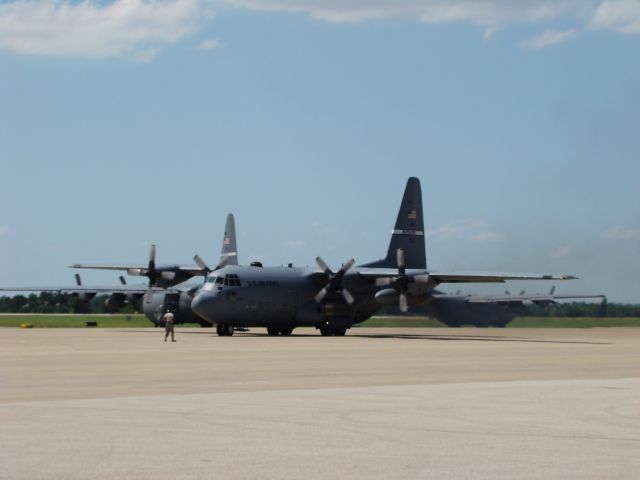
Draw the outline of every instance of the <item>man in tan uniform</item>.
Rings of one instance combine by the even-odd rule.
[[[173,342],[177,341],[174,338],[174,315],[169,309],[163,316],[162,318],[165,323],[165,343],[169,335],[171,335],[171,341]]]

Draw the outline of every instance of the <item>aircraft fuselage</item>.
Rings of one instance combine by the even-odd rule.
[[[191,304],[191,309],[205,321],[217,324],[231,324],[238,327],[291,326],[320,326],[328,322],[348,328],[355,323],[363,322],[382,307],[374,298],[376,287],[351,276],[345,277],[344,284],[346,288],[353,288],[355,300],[354,305],[349,305],[339,296],[333,292],[321,303],[316,302],[315,296],[323,286],[323,282],[309,268],[227,266],[221,270],[211,273],[195,296]]]

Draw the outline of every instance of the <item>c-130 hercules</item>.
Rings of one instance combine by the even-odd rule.
[[[197,254],[194,258],[196,265],[155,265],[155,246],[151,246],[149,265],[131,265],[75,264],[72,268],[125,270],[131,275],[146,276],[149,280],[148,288],[130,285],[93,287],[83,286],[49,288],[37,287],[5,288],[0,290],[45,290],[72,293],[90,297],[100,292],[111,292],[110,303],[122,303],[144,296],[143,311],[149,319],[158,325],[164,312],[169,309],[175,314],[175,323],[199,323],[204,326],[215,324],[219,336],[231,336],[236,328],[265,327],[270,335],[290,335],[295,327],[317,327],[322,335],[342,336],[352,326],[368,319],[384,306],[397,305],[405,312],[410,306],[425,305],[435,308],[436,317],[448,324],[447,318],[452,316],[457,323],[458,309],[452,314],[439,311],[450,303],[505,302],[504,298],[488,296],[483,298],[444,294],[434,289],[441,283],[492,283],[510,280],[565,280],[577,277],[565,275],[445,272],[428,271],[426,260],[421,188],[418,178],[408,179],[386,257],[380,260],[354,267],[354,260],[350,259],[335,272],[319,257],[315,259],[321,270],[292,267],[263,267],[258,261],[246,266],[238,265],[234,222],[233,215],[228,215],[220,261],[214,269],[209,268]],[[180,288],[175,286],[198,274],[206,277],[203,285]],[[556,298],[589,298],[593,296],[532,296],[534,300],[552,301]]]
[[[428,271],[426,259],[421,187],[419,180],[413,177],[408,180],[387,253],[383,259],[354,267],[354,259],[349,259],[335,272],[319,257],[315,258],[320,270],[294,267],[264,267],[257,262],[250,266],[230,265],[224,259],[213,271],[196,255],[194,259],[205,276],[205,283],[195,292],[189,309],[207,322],[216,323],[219,336],[231,336],[237,327],[266,327],[270,335],[290,335],[296,327],[316,327],[322,335],[343,336],[350,327],[368,319],[385,305],[397,305],[405,312],[410,306],[424,304],[433,299],[434,288],[441,283],[491,283],[509,280],[563,280],[577,278],[567,275],[444,272]]]

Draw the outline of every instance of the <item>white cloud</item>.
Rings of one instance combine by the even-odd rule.
[[[501,241],[505,239],[505,234],[498,232],[491,232],[485,231],[487,232],[481,232],[472,236],[471,239],[475,241],[482,242],[490,241],[491,242],[497,242]]]
[[[582,3],[575,0],[559,0],[555,1],[543,0],[480,0],[471,2],[467,0],[398,0],[394,1],[386,0],[226,0],[219,0],[224,4],[239,8],[266,11],[274,11],[306,14],[311,18],[333,22],[346,22],[355,23],[378,19],[409,18],[429,23],[452,22],[464,22],[486,27],[495,27],[516,22],[532,22],[556,18]]]
[[[601,233],[601,237],[609,239],[631,239],[640,238],[640,228],[623,228],[619,226],[615,226]]]
[[[200,43],[198,47],[199,50],[210,50],[218,48],[222,46],[222,42],[218,39],[209,39]]]
[[[535,50],[558,44],[563,43],[577,37],[577,32],[574,28],[569,30],[563,31],[546,30],[540,34],[529,39],[521,43],[521,47],[527,50]]]
[[[629,34],[640,34],[640,2],[636,0],[525,0],[378,0],[216,0],[218,5],[259,11],[282,12],[302,14],[316,20],[340,23],[360,23],[373,20],[409,19],[429,23],[466,23],[484,28],[484,38],[488,40],[499,28],[519,23],[536,23],[541,24],[562,18],[573,20],[577,25],[562,32],[547,31],[530,40],[535,49],[573,39],[585,20],[592,28],[606,28]]]
[[[571,246],[569,245],[562,245],[557,248],[552,252],[550,254],[551,257],[553,257],[557,258],[566,256],[571,250]]]
[[[141,60],[150,60],[159,52],[162,46],[182,40],[196,32],[205,20],[214,16],[207,0],[117,0],[104,6],[90,1],[77,2],[49,0],[34,2],[23,0],[8,3],[0,3],[0,49],[14,53],[59,56],[69,56],[91,58],[126,57]]]
[[[481,27],[487,40],[498,30],[517,23],[531,23],[542,24],[558,20],[571,21],[577,24],[565,31],[547,30],[523,43],[524,48],[535,49],[563,42],[575,37],[585,19],[591,28],[608,29],[628,34],[640,34],[640,1],[636,0],[447,0],[175,0],[115,0],[110,2],[62,0],[16,0],[0,3],[0,50],[22,54],[93,58],[123,57],[146,61],[153,59],[165,46],[189,38],[214,16],[212,7],[275,12],[297,13],[321,21],[347,23],[360,23],[373,20],[391,20],[404,19],[430,23],[465,23]],[[197,48],[207,50],[221,46],[219,39],[201,41]]]
[[[594,28],[606,28],[627,34],[640,34],[640,1],[636,0],[605,0],[597,8],[591,19],[590,26]]]

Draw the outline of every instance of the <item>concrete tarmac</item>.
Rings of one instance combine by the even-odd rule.
[[[268,337],[260,331],[221,338],[209,329],[178,329],[175,343],[165,343],[160,329],[0,329],[0,479],[42,479],[323,478],[632,479],[640,478],[640,328],[571,329],[354,329],[345,337],[321,337],[312,329],[297,329],[292,337]]]

